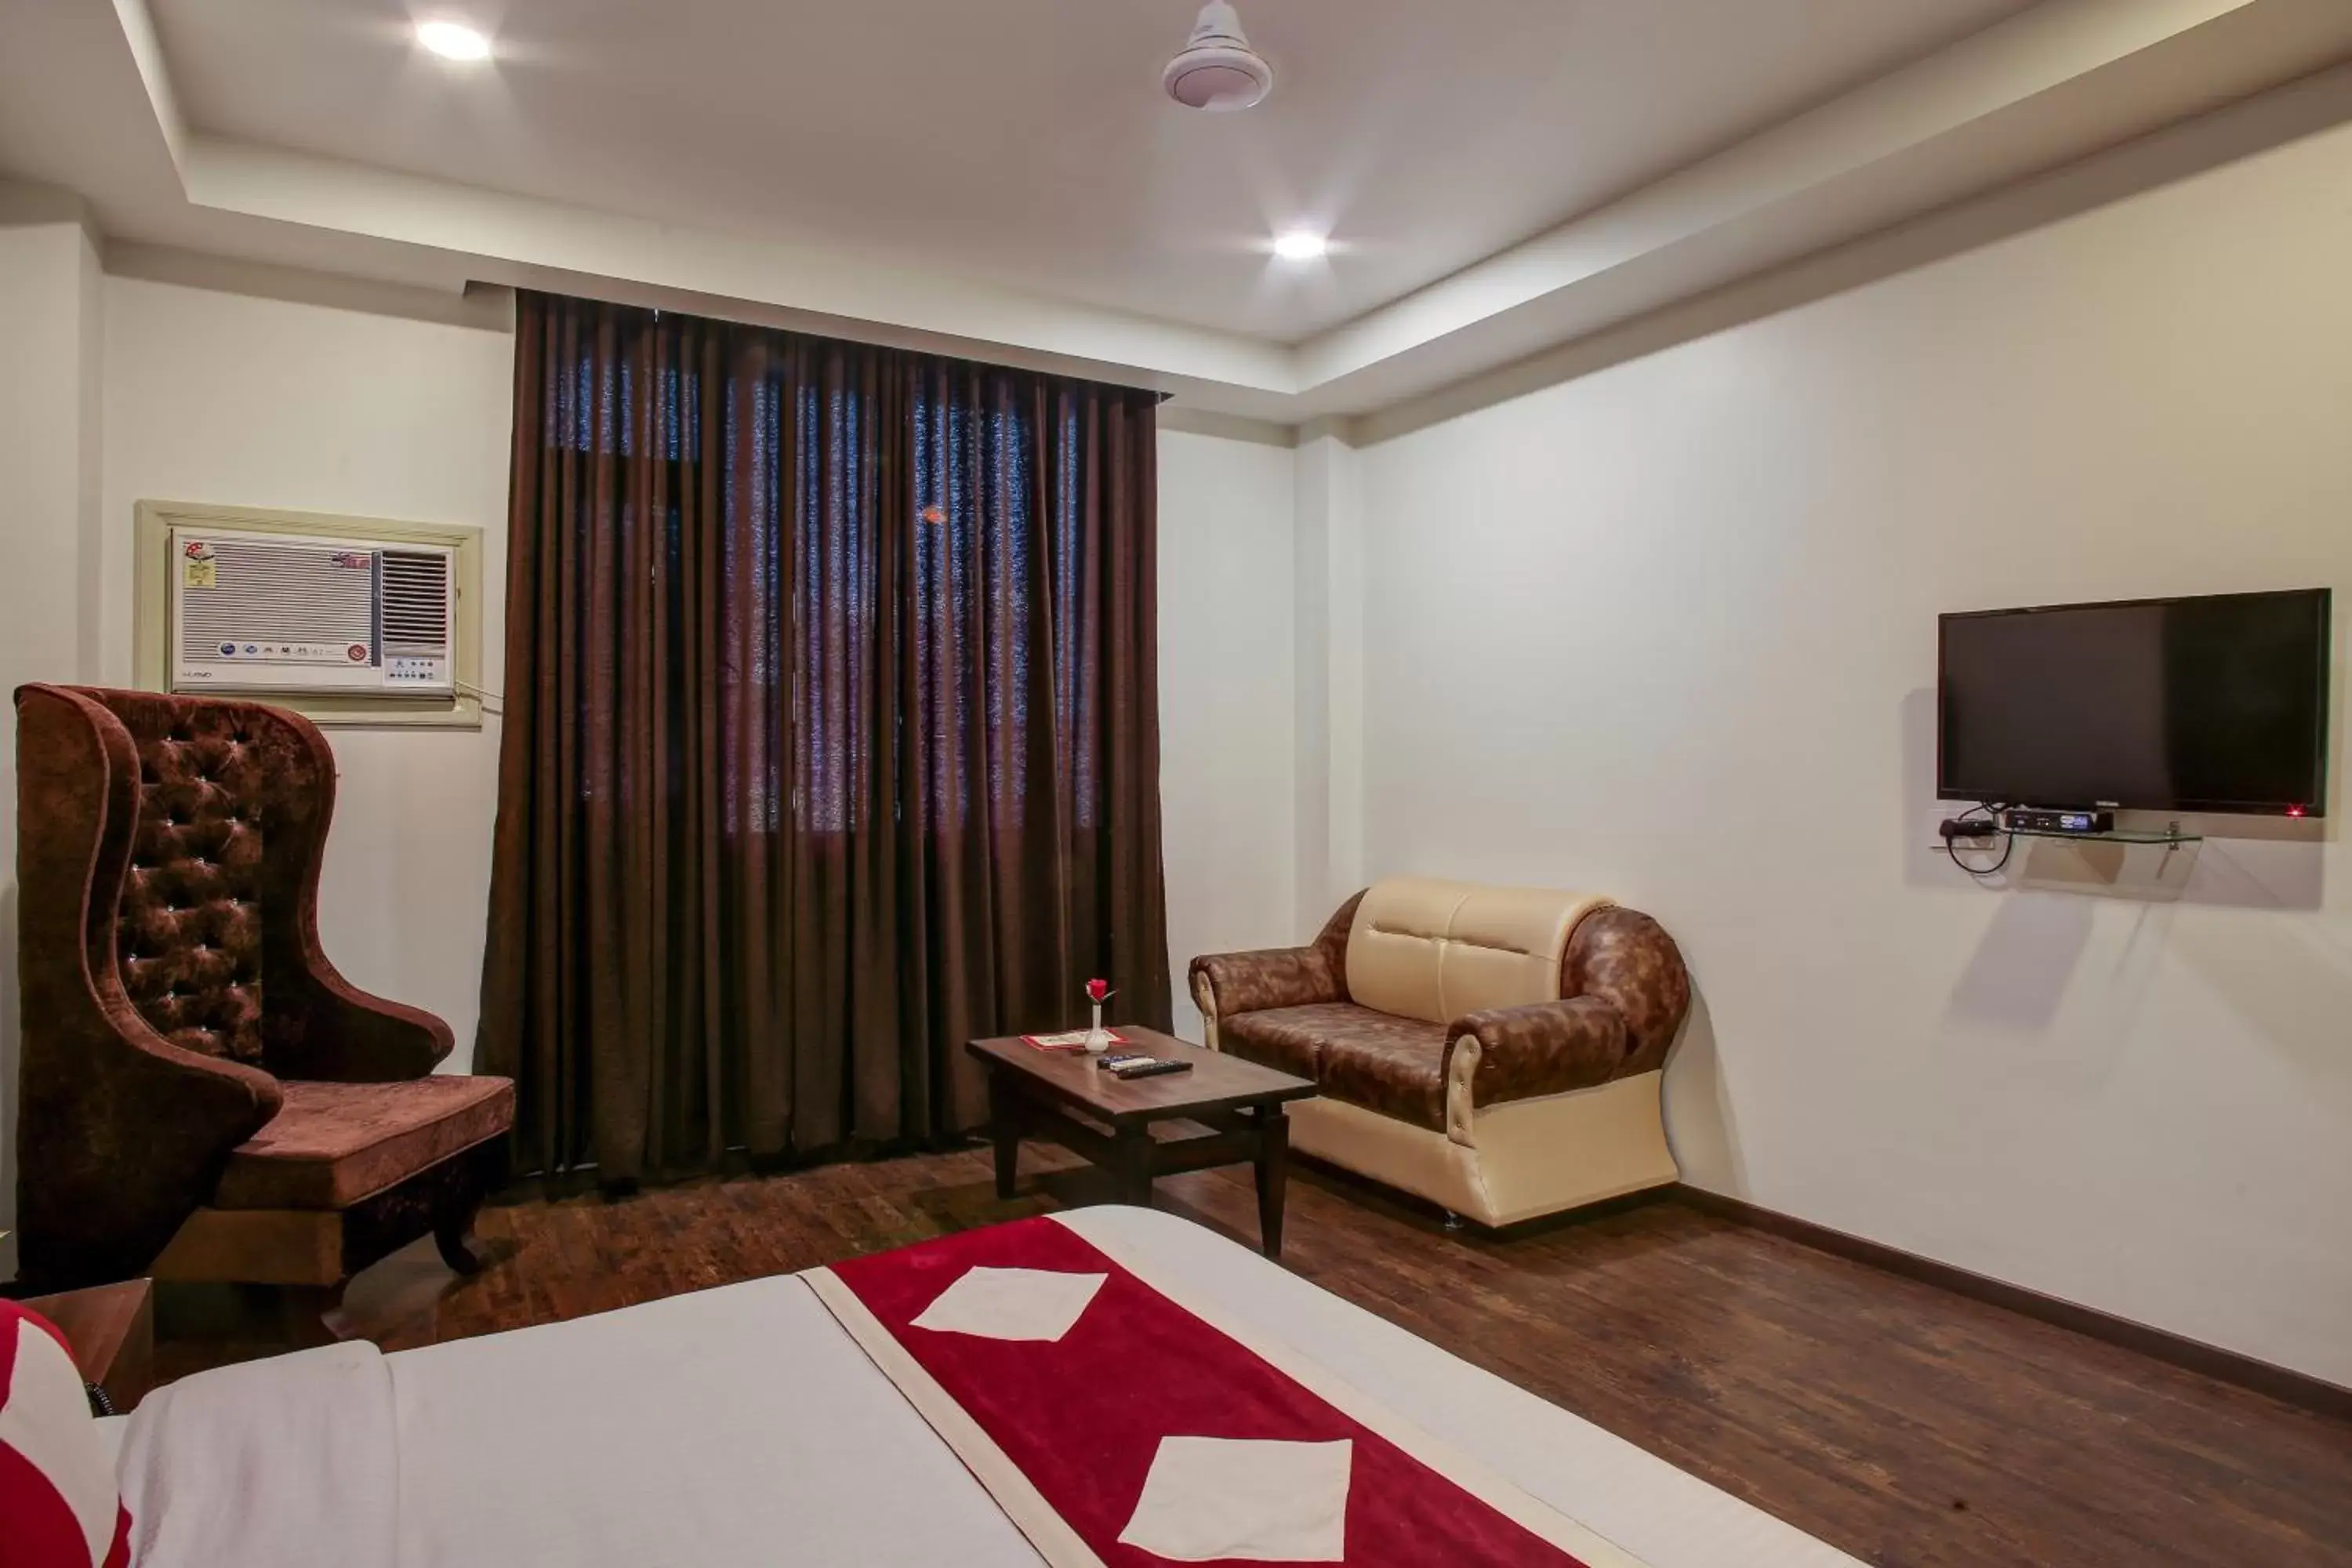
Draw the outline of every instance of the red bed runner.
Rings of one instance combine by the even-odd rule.
[[[1552,1542],[1593,1540],[1507,1485],[1479,1479],[1483,1498],[1302,1384],[1263,1356],[1178,1304],[1062,1224],[1042,1217],[981,1229],[839,1265],[812,1284],[871,1354],[876,1324],[937,1388],[919,1391],[886,1346],[875,1357],[1054,1563],[1087,1561],[1084,1551],[1054,1552],[991,1478],[992,1444],[1057,1519],[1101,1563],[1334,1561],[1353,1564],[1547,1564],[1607,1568],[1631,1561],[1614,1551],[1577,1556]],[[1251,1489],[1276,1493],[1297,1515],[1314,1515],[1313,1495],[1331,1499],[1323,1527],[1302,1516],[1245,1543],[1250,1555],[1202,1556],[1169,1542],[1202,1527],[1202,1500],[1223,1486],[1244,1510]],[[1460,1476],[1475,1469],[1393,1418],[1375,1417],[1382,1428]],[[924,1405],[943,1394],[970,1421],[944,1420]],[[1222,1518],[1206,1525],[1209,1536],[1244,1527]]]

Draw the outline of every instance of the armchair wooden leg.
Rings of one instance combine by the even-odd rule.
[[[436,1225],[434,1235],[436,1248],[447,1267],[463,1278],[479,1274],[485,1262],[468,1243],[468,1235],[472,1228],[477,1210],[470,1206],[464,1211],[452,1215]]]
[[[467,1240],[486,1197],[501,1184],[506,1158],[504,1143],[495,1141],[479,1145],[448,1163],[449,1180],[441,1187],[434,1234],[436,1248],[446,1264],[462,1279],[481,1273],[486,1262]]]
[[[278,1288],[282,1331],[289,1343],[298,1348],[310,1348],[335,1343],[342,1337],[334,1318],[342,1305],[347,1280],[327,1285],[290,1285]]]

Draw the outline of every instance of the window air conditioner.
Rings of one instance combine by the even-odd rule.
[[[171,532],[173,690],[448,697],[456,690],[452,645],[456,589],[455,550],[435,546],[173,527]]]

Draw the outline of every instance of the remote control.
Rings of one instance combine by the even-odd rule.
[[[1097,1058],[1097,1068],[1117,1071],[1124,1066],[1149,1062],[1154,1060],[1148,1054],[1130,1052],[1109,1052]]]
[[[1191,1071],[1192,1063],[1181,1060],[1145,1058],[1142,1062],[1112,1068],[1114,1073],[1123,1079],[1129,1079]]]

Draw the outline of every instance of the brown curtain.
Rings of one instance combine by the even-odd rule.
[[[1170,1011],[1160,850],[1154,584],[1156,397],[1152,394],[755,328],[526,292],[519,300],[503,743],[478,1062],[520,1083],[519,1158],[527,1170],[595,1165],[605,1182],[709,1168],[732,1149],[768,1158],[919,1141],[975,1127],[985,1112],[964,1039],[1074,1024],[1089,975],[1120,988],[1111,1016],[1166,1027]]]

